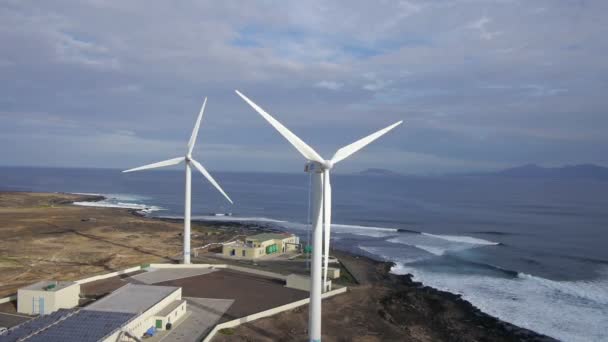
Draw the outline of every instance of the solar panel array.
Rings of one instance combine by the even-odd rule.
[[[51,314],[42,316],[37,318],[30,320],[10,329],[8,332],[0,336],[0,342],[15,342],[55,322],[61,318],[70,314],[76,310],[61,309]]]
[[[113,333],[133,318],[136,314],[130,313],[85,310],[82,310],[62,320],[61,319],[69,315],[73,310],[60,310],[64,313],[57,312],[53,314],[42,317],[29,322],[40,321],[35,323],[30,327],[26,327],[22,325],[7,335],[0,336],[0,342],[15,342],[43,328],[47,328],[23,341],[30,342],[95,342]],[[10,339],[5,340],[6,336]]]

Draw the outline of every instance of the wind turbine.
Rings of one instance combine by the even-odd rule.
[[[311,284],[309,318],[309,341],[314,342],[321,342],[321,293],[326,292],[331,224],[331,196],[330,171],[335,164],[343,160],[402,123],[402,121],[398,122],[337,150],[333,157],[328,160],[323,159],[318,153],[278,121],[248,98],[237,90],[234,91],[266,120],[299,152],[307,159],[305,171],[313,174],[312,191],[313,202],[312,207],[312,220],[314,224],[313,233],[313,251],[311,273]],[[325,248],[324,260],[321,252],[323,244]],[[322,283],[322,261],[324,268]]]
[[[183,253],[183,264],[191,264],[190,251],[191,199],[191,165],[201,172],[206,179],[231,203],[233,202],[211,175],[201,164],[192,158],[192,154],[196,141],[199,129],[207,101],[207,98],[205,98],[187,146],[186,156],[174,158],[122,171],[124,173],[170,166],[185,162],[185,203],[184,214]]]

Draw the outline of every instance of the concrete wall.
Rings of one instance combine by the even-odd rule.
[[[330,267],[328,267],[328,278],[332,279],[336,279],[340,277],[340,268]]]
[[[53,291],[37,290],[19,289],[17,297],[17,312],[31,315],[36,314],[49,314],[63,308],[64,309],[72,308],[77,306],[79,301],[80,288],[80,284],[74,284],[61,289]],[[40,309],[40,299],[43,299],[44,303],[44,307]]]
[[[0,304],[8,303],[17,300],[17,295],[13,295],[11,296],[5,297],[0,299]]]
[[[307,298],[302,300],[291,303],[261,312],[237,319],[216,325],[207,336],[203,340],[203,342],[210,342],[217,333],[219,331],[223,329],[236,327],[242,324],[246,323],[262,318],[267,317],[286,311],[291,310],[309,303],[310,299]],[[338,294],[345,293],[347,290],[346,286],[332,291],[327,292],[322,295],[322,298],[326,298],[334,296]]]
[[[119,275],[135,272],[141,270],[141,266],[138,266],[134,267],[119,271],[100,275],[90,277],[79,280],[74,281],[79,284],[84,284],[90,282],[113,277]]]
[[[285,287],[296,289],[304,291],[310,291],[310,277],[295,274],[291,274],[287,276],[286,283]]]
[[[291,274],[286,277],[286,283],[285,287],[292,288],[308,292],[310,291],[310,277],[295,274]],[[324,291],[330,291],[332,288],[332,281],[328,279],[326,283],[326,287]]]

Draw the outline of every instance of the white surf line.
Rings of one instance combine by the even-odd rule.
[[[332,228],[339,229],[353,229],[366,230],[385,231],[394,232],[398,232],[398,229],[394,228],[374,227],[357,225],[337,224],[331,224]]]
[[[431,237],[453,242],[473,244],[484,245],[500,245],[500,243],[496,242],[468,236],[462,235],[450,235],[434,234],[422,232],[421,234],[425,236]]]

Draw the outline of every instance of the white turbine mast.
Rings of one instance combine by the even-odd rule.
[[[251,100],[236,89],[237,94],[265,119],[298,151],[307,159],[306,171],[313,174],[312,191],[313,202],[312,207],[313,236],[310,303],[309,316],[309,341],[321,342],[321,294],[327,290],[327,281],[331,224],[331,196],[330,171],[335,164],[343,160],[361,149],[402,123],[402,121],[398,122],[337,150],[333,157],[328,160],[323,159],[317,152]],[[324,257],[322,253],[322,246],[324,246]]]
[[[193,165],[230,203],[234,203],[204,167],[198,162],[192,158],[192,153],[197,139],[198,133],[203,115],[206,106],[207,98],[205,98],[189,141],[187,147],[186,155],[183,157],[179,157],[122,171],[124,173],[136,171],[152,169],[175,165],[185,161],[185,201],[184,214],[183,253],[183,264],[191,264],[190,241],[191,209],[191,165]]]

